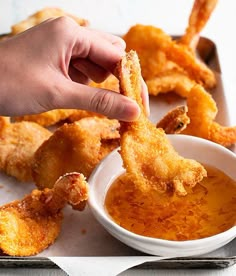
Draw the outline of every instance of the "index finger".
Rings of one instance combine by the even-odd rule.
[[[117,41],[114,37],[116,36],[111,36],[108,34],[102,34],[83,27],[78,27],[76,30],[75,40],[72,53],[74,57],[78,57],[87,58],[96,64],[100,66],[106,70],[112,73],[117,63],[122,57],[125,53],[123,47],[117,47],[117,43],[122,38],[117,37]]]
[[[105,39],[111,43],[115,46],[119,48],[124,51],[125,51],[126,45],[126,43],[120,36],[116,35],[106,32],[94,29],[86,28],[89,30],[93,33],[95,33],[100,36],[101,36]]]

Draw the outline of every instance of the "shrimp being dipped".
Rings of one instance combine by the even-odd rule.
[[[137,120],[133,122],[121,122],[121,127],[120,131],[121,137],[121,146],[120,153],[123,160],[123,164],[129,177],[138,187],[144,191],[148,191],[154,189],[163,192],[175,191],[177,195],[187,195],[186,186],[193,187],[206,176],[206,171],[203,166],[194,160],[186,159],[178,155],[166,136],[163,130],[159,128],[158,129],[150,122],[146,116],[141,97],[141,71],[137,54],[133,51],[129,51],[123,58],[117,67],[117,73],[120,83],[120,90],[122,94],[131,98],[137,102],[142,112]]]
[[[1,207],[0,208],[0,249],[5,253],[12,256],[29,256],[37,254],[52,244],[58,236],[60,231],[63,218],[62,210],[67,203],[71,205],[74,209],[82,210],[88,197],[88,185],[83,175],[78,173],[70,173],[72,174],[67,174],[58,179],[53,189],[44,189],[43,191],[33,190],[30,195],[26,195],[22,200],[16,200]]]

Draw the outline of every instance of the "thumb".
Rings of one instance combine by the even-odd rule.
[[[110,118],[116,119],[124,121],[132,121],[137,119],[140,113],[139,107],[137,103],[131,99],[116,92],[110,90],[98,88],[90,87],[89,86],[67,80],[65,80],[59,90],[61,95],[54,95],[54,104],[57,106],[53,108],[57,108],[82,109],[102,114]]]

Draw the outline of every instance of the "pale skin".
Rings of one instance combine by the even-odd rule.
[[[124,96],[109,90],[90,87],[87,85],[90,79],[96,82],[101,82],[110,74],[112,74],[117,62],[121,59],[125,52],[125,44],[123,40],[116,36],[87,28],[78,26],[72,19],[65,17],[49,20],[25,32],[0,43],[1,60],[0,65],[0,116],[12,116],[39,113],[54,109],[63,108],[72,108],[83,109],[104,114],[110,118],[114,118],[119,120],[130,121],[137,119],[140,111],[138,105],[130,99]],[[139,80],[143,83],[142,99],[148,113],[149,113],[148,94],[146,86],[143,80]]]

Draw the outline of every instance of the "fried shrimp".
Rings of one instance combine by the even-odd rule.
[[[13,117],[13,120],[17,122],[25,121],[29,121],[34,122],[46,127],[46,126],[50,126],[55,124],[61,121],[66,119],[70,116],[76,112],[76,110],[74,109],[56,109],[54,110],[53,110],[45,112],[39,114],[35,114],[29,115],[19,116]]]
[[[110,120],[105,118],[87,117],[89,118],[84,118],[79,121],[69,124],[65,124],[56,130],[52,136],[39,147],[35,154],[32,169],[32,175],[35,182],[39,188],[52,187],[59,176],[69,172],[77,171],[83,173],[87,178],[99,161],[104,157],[112,150],[119,146],[119,131],[118,133],[119,123],[117,120]]]
[[[129,51],[123,58],[117,67],[117,73],[120,83],[120,90],[122,94],[131,98],[137,102],[141,110],[140,118],[133,122],[121,122],[120,135],[121,133],[121,146],[120,153],[123,160],[123,165],[129,178],[143,191],[147,191],[151,189],[155,189],[161,192],[175,191],[177,195],[187,195],[186,186],[193,187],[206,176],[206,171],[203,166],[194,160],[185,159],[178,154],[170,143],[162,129],[156,127],[150,122],[146,116],[141,97],[141,71],[137,54],[133,51]]]
[[[96,83],[92,81],[88,84],[90,85],[88,86],[95,87],[111,90],[117,92],[119,92],[119,83],[117,78],[113,75],[109,75],[104,81],[100,83]]]
[[[75,109],[73,113],[66,118],[66,121],[71,122],[79,121],[80,120],[84,118],[91,117],[107,118],[104,115],[97,113],[85,110],[83,110],[77,109],[76,111]]]
[[[236,126],[230,127],[222,126],[216,122],[215,123],[215,118],[217,114],[218,110],[215,102],[210,94],[206,92],[204,88],[200,85],[196,85],[191,89],[188,99],[187,97],[187,102],[188,110],[187,114],[190,119],[190,122],[186,128],[182,133],[191,135],[196,136],[210,140],[224,146],[230,146],[236,142]]]
[[[14,177],[21,181],[28,181],[32,180],[31,171],[32,162],[33,158],[35,152],[41,144],[51,136],[51,132],[43,127],[37,124],[32,122],[28,122],[10,123],[9,118],[0,117],[0,170],[5,172],[5,173]]]
[[[171,70],[162,73],[157,76],[153,78],[145,80],[148,87],[149,94],[155,96],[161,93],[167,93],[171,91],[173,91],[180,96],[184,98],[188,97],[189,92],[195,83],[195,82],[188,77],[185,73],[181,72],[178,71],[180,70]]]
[[[188,26],[186,30],[184,35],[181,38],[179,42],[184,45],[188,46],[193,50],[195,50],[198,43],[200,33],[205,26],[208,21],[218,2],[218,0],[195,0],[192,9],[189,19]]]
[[[28,256],[35,255],[54,243],[60,232],[63,216],[62,210],[66,203],[70,204],[74,209],[81,209],[77,207],[84,205],[88,197],[88,186],[83,175],[76,173],[72,173],[63,176],[56,182],[53,189],[46,189],[42,191],[37,190],[33,190],[31,194],[27,195],[22,200],[16,200],[1,207],[0,208],[0,249],[5,253],[12,256]]]
[[[17,122],[26,121],[34,122],[46,127],[54,125],[62,121],[74,122],[86,117],[95,117],[93,116],[100,117],[104,117],[102,118],[106,117],[102,115],[97,113],[79,109],[57,109],[49,111],[38,114],[19,116],[13,117],[12,119]]]
[[[167,134],[177,134],[183,131],[189,123],[190,121],[189,117],[187,115],[187,106],[178,106],[170,111],[157,123],[156,127],[158,128],[162,128],[165,132]]]
[[[156,76],[164,70],[166,72],[166,60],[173,62],[183,69],[184,69],[188,76],[192,79],[208,88],[214,87],[216,83],[215,75],[204,63],[200,62],[188,48],[184,45],[182,45],[172,40],[172,38],[160,29],[150,25],[144,25],[138,24],[130,28],[130,29],[124,37],[127,47],[127,51],[132,49],[136,50],[139,56],[143,74],[144,79],[150,79]]]
[[[44,21],[51,18],[55,18],[63,16],[67,16],[70,17],[74,20],[80,25],[82,26],[86,26],[88,25],[88,21],[82,18],[80,18],[74,15],[67,13],[63,10],[59,8],[49,7],[36,12],[36,13],[30,16],[26,19],[16,24],[11,27],[12,32],[10,34],[15,35],[24,31],[43,22]]]

